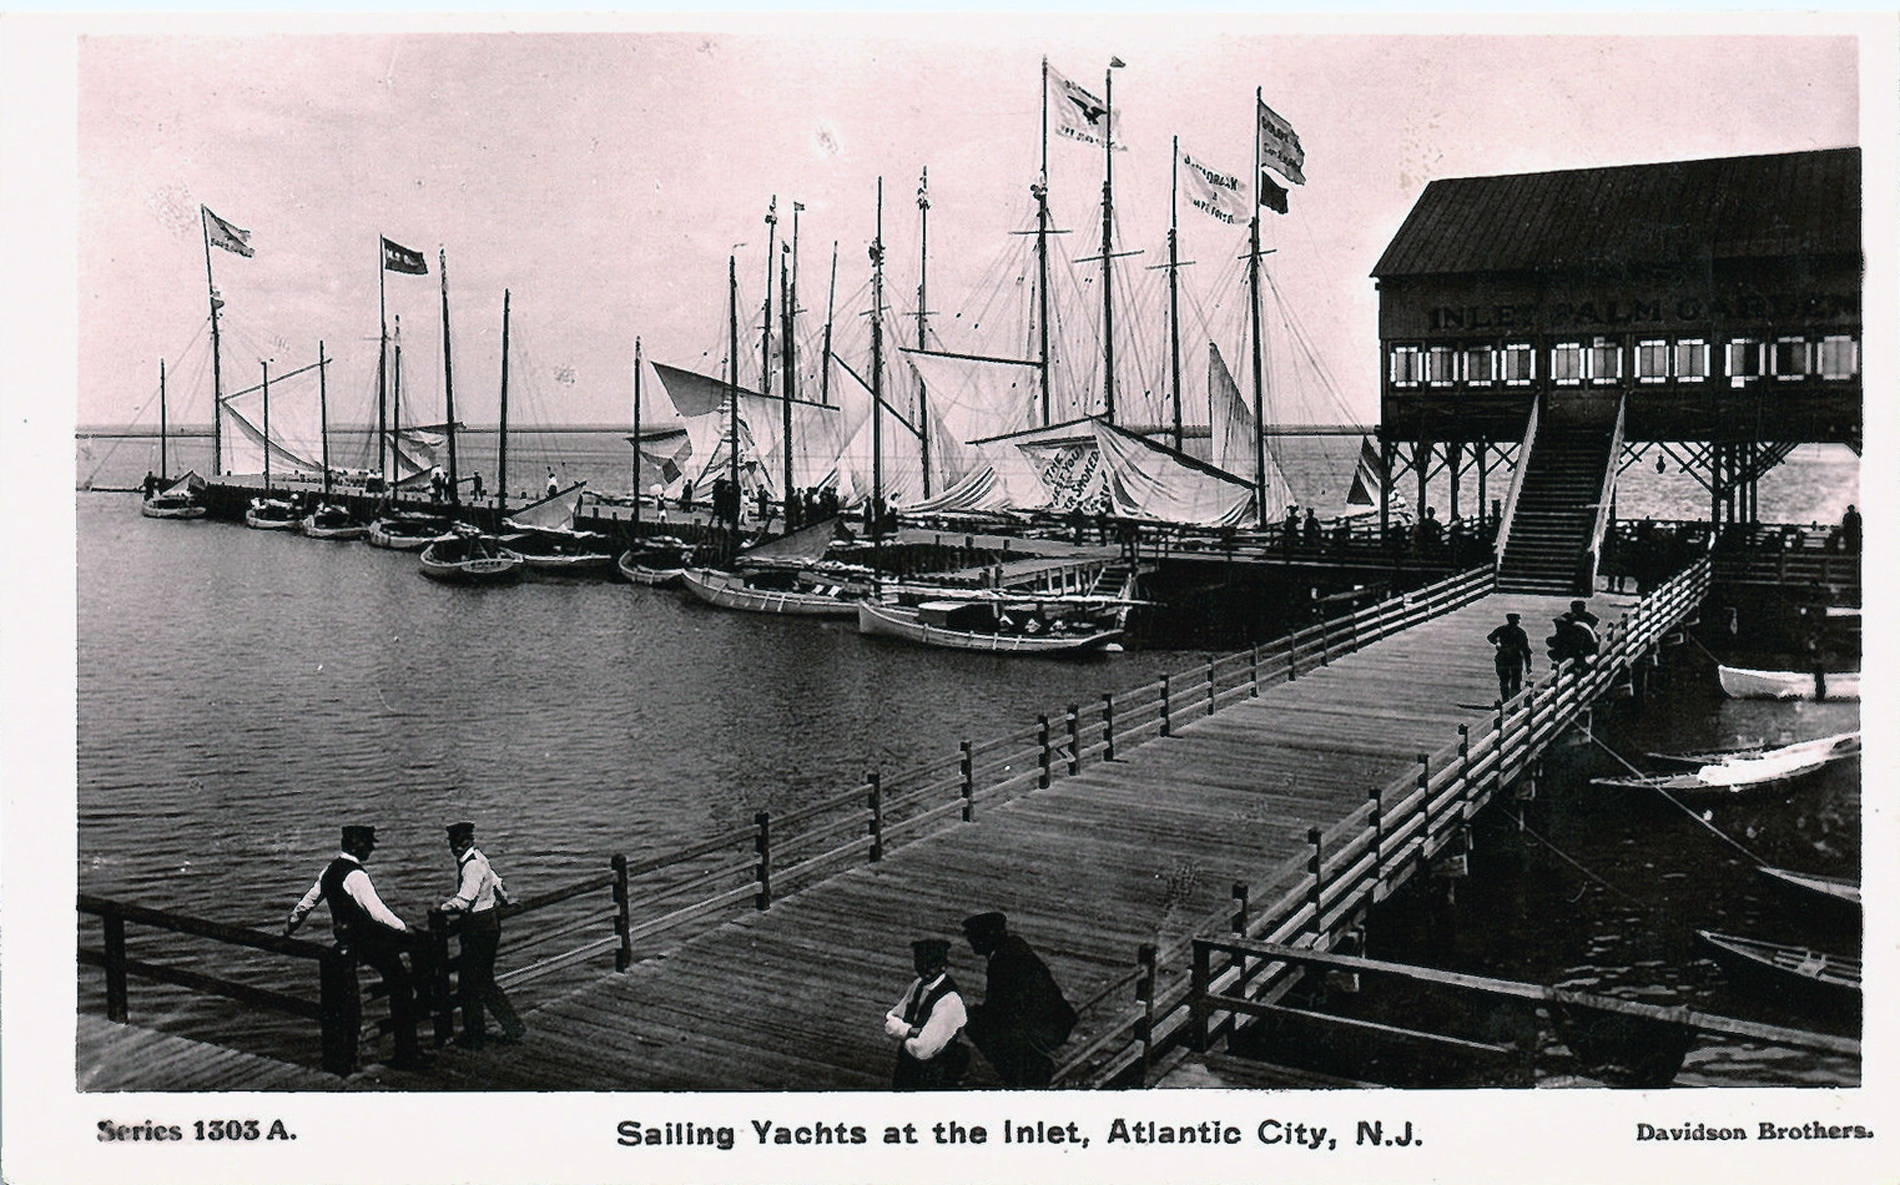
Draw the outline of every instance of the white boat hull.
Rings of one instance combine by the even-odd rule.
[[[1122,631],[1116,628],[1085,634],[1066,633],[1027,635],[950,629],[921,622],[915,609],[900,605],[866,602],[857,604],[859,628],[862,634],[895,637],[919,644],[943,648],[993,653],[1054,655],[1080,653],[1102,648],[1120,639]]]
[[[652,568],[632,562],[632,552],[622,553],[617,562],[618,571],[625,579],[634,584],[652,587],[677,587],[682,583],[685,567],[669,568]]]
[[[263,530],[298,530],[301,521],[287,503],[272,503],[261,509],[255,503],[245,511],[245,522],[248,528]]]
[[[172,519],[196,519],[205,517],[208,509],[202,505],[191,503],[169,502],[161,497],[142,502],[140,513],[146,517]]]
[[[1718,676],[1723,692],[1731,698],[1794,700],[1804,699],[1859,700],[1859,672],[1828,672],[1818,676],[1811,672],[1759,670],[1724,666],[1718,666]]]
[[[832,618],[856,619],[859,600],[835,595],[788,590],[784,591],[749,588],[734,574],[707,569],[688,568],[682,573],[682,580],[688,591],[701,600],[719,607],[750,612]]]

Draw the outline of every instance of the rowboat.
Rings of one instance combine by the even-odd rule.
[[[469,584],[496,584],[517,580],[523,571],[522,557],[501,546],[495,538],[466,529],[431,541],[419,555],[419,571],[426,577],[446,583]]]
[[[1718,959],[1730,970],[1775,986],[1777,992],[1795,991],[1833,1007],[1848,1007],[1858,1014],[1861,1004],[1861,960],[1856,957],[1822,952],[1799,946],[1775,943],[1700,930],[1697,935],[1714,949]]]
[[[1689,771],[1674,774],[1592,779],[1592,785],[1602,788],[1651,789],[1690,797],[1721,798],[1782,788],[1816,773],[1832,763],[1860,754],[1860,732],[1852,732],[1814,739],[1756,753],[1733,756]]]
[[[621,554],[617,562],[618,570],[624,578],[633,583],[653,587],[679,587],[692,550],[686,542],[674,536],[654,536],[641,541],[639,545]]]
[[[1658,752],[1648,752],[1644,755],[1651,762],[1695,768],[1743,757],[1757,756],[1772,748],[1766,742],[1754,741],[1726,748],[1678,753]]]
[[[395,550],[420,550],[430,543],[451,531],[451,521],[437,516],[393,512],[376,518],[367,528],[364,540],[371,546]]]
[[[248,527],[264,530],[297,530],[301,519],[294,504],[284,500],[259,497],[253,499],[245,511],[245,522]]]
[[[606,537],[597,533],[545,528],[530,528],[501,536],[500,541],[507,549],[519,555],[527,569],[533,572],[557,575],[583,575],[604,570],[614,559],[612,552],[600,549]]]
[[[913,605],[864,601],[857,602],[859,630],[862,634],[894,637],[934,647],[994,653],[1052,655],[1075,654],[1102,649],[1120,640],[1123,630],[1086,616],[1047,615],[1041,605],[1030,603],[1016,605],[994,600],[932,600]]]
[[[1849,915],[1858,920],[1862,911],[1860,883],[1856,880],[1806,873],[1769,866],[1759,866],[1757,872],[1778,887],[1787,890],[1791,898],[1799,902],[1804,908],[1818,906],[1839,915]]]
[[[1856,700],[1860,698],[1859,686],[1860,672],[1828,672],[1763,670],[1722,666],[1718,668],[1718,677],[1724,694],[1732,698],[1775,699]]]
[[[367,526],[355,520],[345,508],[326,503],[316,508],[312,513],[301,520],[299,530],[308,537],[343,541],[362,538],[366,534]]]
[[[823,573],[794,569],[765,568],[734,572],[703,568],[685,568],[681,578],[686,590],[699,599],[723,608],[762,613],[833,618],[856,619],[858,603],[869,595],[868,587],[853,581],[833,581]]]

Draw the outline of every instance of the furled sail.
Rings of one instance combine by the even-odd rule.
[[[669,460],[675,474],[663,482],[669,495],[689,480],[703,496],[714,480],[730,472],[731,388],[722,380],[664,364],[652,364],[681,421],[685,441],[671,440],[671,456],[656,459],[660,473],[666,474]],[[783,426],[783,399],[738,388],[739,483],[748,496],[763,487],[770,498],[781,499],[786,449]],[[841,443],[841,413],[838,407],[792,399],[792,480],[799,489],[828,486],[834,482]],[[645,433],[642,438],[655,440],[655,434]]]

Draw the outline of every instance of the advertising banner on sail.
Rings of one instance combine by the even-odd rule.
[[[1306,184],[1303,173],[1304,153],[1298,137],[1290,123],[1276,113],[1261,100],[1257,99],[1259,148],[1260,157],[1263,162],[1295,184]]]
[[[1182,164],[1186,167],[1183,175],[1185,195],[1191,205],[1221,222],[1233,224],[1245,221],[1249,216],[1248,204],[1243,194],[1239,176],[1214,170],[1190,155],[1182,154]]]
[[[1056,121],[1055,133],[1068,139],[1100,147],[1105,139],[1114,139],[1114,117],[1103,101],[1064,76],[1052,66],[1045,66],[1049,108]],[[1125,146],[1117,143],[1114,149],[1123,150]]]

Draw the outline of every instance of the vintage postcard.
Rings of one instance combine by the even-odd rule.
[[[6,17],[0,24],[0,183],[8,262],[3,480],[19,546],[5,573],[5,1174],[7,1181],[1507,1181],[1884,1179],[1895,1160],[1893,1026],[1868,1000],[1893,984],[1894,818],[1878,791],[1894,754],[1862,721],[1883,700],[1893,491],[1897,46],[1893,14],[1516,16],[770,13]]]

